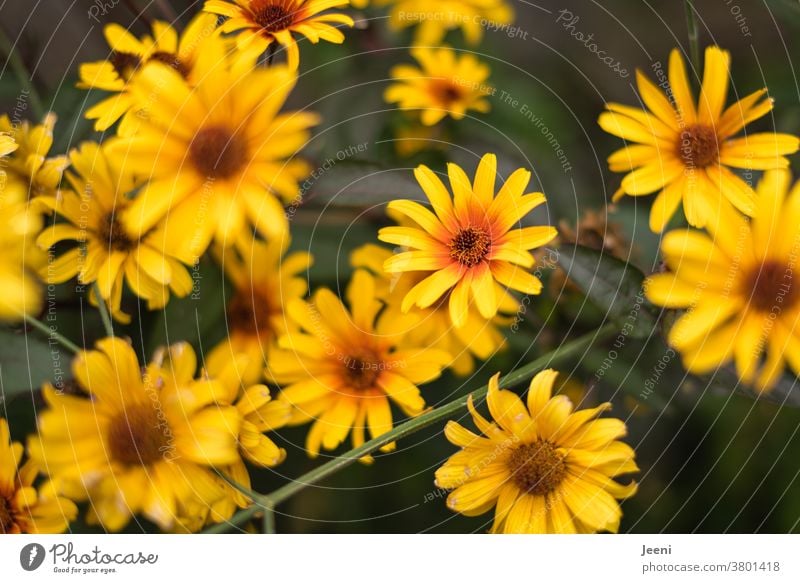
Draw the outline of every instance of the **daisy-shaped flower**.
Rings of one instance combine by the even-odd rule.
[[[38,467],[30,460],[20,466],[23,454],[23,447],[21,443],[11,441],[8,424],[5,419],[0,418],[0,534],[44,534],[64,532],[70,523],[77,515],[77,508],[73,502],[65,498],[47,494],[46,489],[37,490],[33,485],[38,473]]]
[[[470,182],[463,170],[455,164],[447,164],[452,196],[437,175],[424,165],[415,170],[416,178],[432,205],[433,211],[412,200],[397,200],[390,203],[388,208],[413,220],[418,227],[401,226],[382,228],[379,233],[379,240],[411,249],[397,254],[385,262],[385,270],[391,273],[421,271],[431,273],[407,293],[401,307],[407,313],[414,305],[424,309],[433,305],[448,292],[450,316],[455,327],[463,327],[467,322],[470,304],[474,302],[484,319],[496,316],[507,288],[530,294],[539,294],[542,283],[527,270],[535,264],[530,250],[550,242],[557,234],[556,228],[546,226],[514,228],[521,219],[546,200],[542,193],[525,194],[530,178],[530,172],[524,169],[515,170],[495,195],[497,160],[493,154],[486,154],[479,163],[474,182]]]
[[[481,42],[486,22],[497,28],[511,24],[514,19],[514,11],[512,5],[505,0],[438,0],[434,2],[430,0],[381,0],[380,4],[391,4],[389,27],[395,30],[402,30],[409,27],[416,26],[413,44],[419,46],[440,46],[449,30],[461,28],[467,43],[474,46]]]
[[[299,34],[315,44],[322,40],[338,44],[344,42],[344,34],[334,25],[353,26],[354,20],[347,15],[335,12],[327,12],[327,9],[348,6],[349,0],[207,0],[203,10],[229,18],[220,27],[220,32],[224,33],[237,32],[237,45],[244,49],[255,47],[261,53],[274,43],[286,49],[288,65],[291,70],[298,70],[300,58],[298,43],[292,34]]]
[[[382,304],[376,297],[375,279],[363,270],[357,270],[347,290],[350,312],[330,290],[323,288],[315,293],[311,302],[292,300],[287,307],[287,315],[301,330],[279,338],[279,347],[271,351],[267,372],[268,377],[283,387],[280,397],[294,406],[292,424],[314,421],[306,440],[308,456],[317,457],[321,447],[330,450],[337,448],[352,430],[353,446],[364,444],[366,429],[373,438],[390,431],[392,423],[391,401],[409,416],[418,415],[426,406],[417,385],[436,379],[451,360],[451,356],[438,349],[406,345],[401,335],[391,334],[389,318],[379,315]],[[390,443],[383,451],[393,449]]]
[[[463,119],[469,109],[484,113],[490,111],[490,104],[486,97],[492,93],[492,87],[486,83],[490,72],[489,67],[469,53],[459,57],[453,49],[445,47],[439,48],[417,48],[411,49],[411,54],[421,66],[399,65],[392,70],[392,77],[398,82],[389,86],[384,95],[385,100],[390,103],[397,103],[402,110],[421,111],[421,120],[424,125],[430,126],[437,123],[448,115],[456,120]]]
[[[113,93],[86,111],[86,118],[95,120],[95,131],[105,131],[124,115],[121,132],[126,134],[130,130],[134,115],[138,110],[136,102],[129,92],[130,83],[136,73],[147,63],[153,61],[164,63],[191,82],[198,78],[193,68],[203,39],[214,33],[218,19],[213,15],[201,13],[191,21],[184,32],[180,34],[168,23],[156,20],[152,25],[152,36],[147,35],[139,40],[125,28],[117,24],[108,24],[103,31],[111,51],[108,59],[80,65],[78,87],[85,89],[96,89]]]
[[[651,276],[646,283],[646,297],[659,306],[688,310],[670,329],[668,342],[680,352],[687,370],[699,374],[708,373],[732,360],[742,380],[762,390],[770,390],[788,365],[795,374],[800,374],[800,280],[797,275],[797,261],[800,254],[800,182],[789,191],[790,175],[786,169],[767,171],[757,186],[756,217],[750,222],[731,209],[709,224],[709,234],[693,230],[677,230],[666,233],[660,248],[669,272]]]
[[[243,384],[256,383],[262,376],[269,350],[277,338],[287,333],[291,322],[285,315],[285,307],[291,299],[304,297],[308,288],[306,278],[302,277],[313,261],[309,253],[295,252],[285,255],[288,244],[288,239],[265,242],[253,239],[246,249],[221,253],[221,261],[227,276],[234,286],[234,293],[227,306],[227,337],[209,352],[206,358],[206,367],[212,376],[223,370],[241,354],[247,357],[243,368],[237,371]]]
[[[428,276],[429,272],[412,272],[395,275],[386,274],[382,266],[392,255],[391,250],[368,243],[351,254],[351,262],[354,267],[368,269],[376,276],[377,295],[385,304],[387,323],[411,345],[433,347],[448,353],[454,358],[449,366],[456,375],[463,376],[471,374],[475,367],[475,360],[485,360],[505,348],[505,338],[501,329],[511,323],[510,316],[516,313],[520,303],[508,293],[504,293],[500,303],[498,315],[488,320],[482,317],[475,306],[470,306],[465,325],[459,328],[454,327],[450,320],[448,305],[449,296],[445,294],[438,302],[424,309],[414,307],[407,313],[402,312],[401,305],[404,297],[415,285]]]
[[[101,297],[109,306],[114,317],[123,322],[129,322],[131,318],[120,309],[124,283],[138,296],[147,301],[148,309],[159,309],[166,305],[171,292],[181,298],[192,290],[192,279],[186,268],[177,259],[164,255],[162,233],[154,230],[140,237],[128,230],[120,220],[120,216],[131,204],[130,193],[139,185],[130,172],[123,171],[109,153],[114,144],[112,140],[102,145],[92,142],[84,143],[70,154],[74,171],[66,174],[72,189],[64,189],[58,197],[43,197],[36,199],[42,206],[52,209],[67,220],[46,227],[38,237],[37,242],[42,249],[49,249],[61,241],[73,241],[78,243],[39,269],[42,277],[49,283],[62,283],[78,275],[79,283],[88,284],[96,282]],[[95,288],[91,289],[90,299],[96,305]]]
[[[195,365],[194,354],[187,345],[181,344],[170,351],[171,364],[168,375],[163,373],[163,363],[156,361],[142,371],[133,348],[121,339],[107,338],[97,343],[97,349],[81,352],[73,363],[73,372],[80,387],[87,392],[88,398],[58,393],[51,385],[43,389],[48,408],[38,418],[39,435],[29,439],[30,456],[49,474],[55,490],[72,499],[90,501],[88,520],[114,532],[122,529],[135,514],[141,514],[165,530],[175,529],[181,522],[180,517],[193,502],[208,507],[225,495],[211,467],[232,465],[238,461],[237,438],[240,427],[240,415],[236,408],[217,399],[226,392],[216,381],[206,379],[194,380]]]
[[[565,395],[552,396],[552,387],[558,372],[545,369],[531,380],[526,404],[513,392],[498,388],[498,374],[490,380],[487,402],[493,421],[486,419],[475,410],[471,397],[467,403],[473,420],[482,435],[477,435],[454,421],[448,422],[444,432],[449,441],[463,449],[450,457],[436,473],[436,485],[451,491],[446,502],[452,510],[470,516],[478,516],[496,508],[492,533],[591,533],[601,531],[617,532],[622,514],[617,499],[629,498],[636,492],[637,484],[622,485],[614,480],[616,476],[638,471],[632,448],[617,439],[627,435],[624,421],[612,418],[596,418],[611,407],[608,402],[593,409],[574,411],[572,403]]]
[[[0,184],[0,195],[7,202],[14,201],[18,202],[27,201],[37,196],[54,195],[60,183],[64,171],[69,164],[67,156],[47,157],[53,145],[53,131],[57,118],[55,114],[49,112],[39,125],[24,121],[18,124],[12,122],[7,115],[0,116],[0,133],[10,136],[18,146],[9,157],[4,159],[2,168],[4,176]]]
[[[310,138],[309,128],[318,122],[318,116],[308,112],[278,113],[296,81],[296,75],[283,67],[258,68],[255,53],[229,52],[225,41],[216,36],[205,40],[195,65],[198,81],[193,87],[176,70],[158,63],[151,63],[137,75],[132,90],[142,104],[148,103],[148,117],[139,122],[136,134],[120,141],[116,156],[133,172],[149,180],[123,214],[122,221],[132,233],[146,233],[164,219],[167,250],[188,264],[194,264],[214,239],[224,247],[250,238],[253,227],[268,237],[283,237],[288,227],[285,211],[277,195],[288,201],[297,199],[300,191],[298,182],[309,170],[308,164],[294,156]]]
[[[669,61],[670,100],[641,71],[636,74],[641,98],[649,111],[614,103],[606,104],[609,111],[600,115],[599,124],[606,131],[632,143],[611,155],[608,160],[611,171],[627,173],[614,197],[616,201],[624,195],[637,196],[658,192],[651,211],[650,226],[654,232],[662,231],[681,203],[690,226],[704,227],[723,206],[731,204],[747,215],[752,215],[755,209],[753,189],[730,169],[763,170],[789,166],[785,155],[797,152],[800,139],[791,135],[769,132],[734,137],[749,123],[769,113],[774,105],[764,88],[725,108],[729,79],[729,53],[713,46],[706,49],[702,90],[696,106],[691,92],[683,60],[677,49],[672,51]]]

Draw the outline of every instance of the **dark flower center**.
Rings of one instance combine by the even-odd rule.
[[[360,353],[345,355],[342,359],[345,369],[345,375],[349,387],[361,391],[368,390],[376,387],[383,367],[383,361],[374,353],[366,351]]]
[[[567,468],[564,455],[557,451],[556,447],[548,441],[540,439],[533,443],[520,445],[513,450],[508,461],[508,468],[516,485],[524,492],[542,496],[550,493],[558,487],[566,476]]]
[[[14,525],[15,521],[11,510],[9,501],[2,495],[0,495],[0,534],[10,534]]]
[[[108,249],[114,251],[129,252],[136,247],[137,242],[129,237],[118,220],[116,214],[112,212],[104,216],[98,228],[98,236],[101,242]]]
[[[441,80],[433,83],[433,89],[434,97],[442,104],[449,105],[461,99],[462,93],[459,87],[447,80]]]
[[[167,453],[171,448],[171,430],[165,419],[160,418],[155,404],[144,404],[126,410],[110,423],[108,437],[109,451],[113,460],[125,465],[149,465],[165,459]]]
[[[678,147],[678,154],[687,168],[703,168],[708,166],[717,161],[719,153],[718,137],[714,129],[708,126],[700,124],[696,124],[687,127],[681,132]]]
[[[491,239],[488,233],[484,230],[480,228],[470,226],[462,229],[454,236],[450,243],[450,257],[455,260],[468,267],[472,267],[478,264],[485,259],[489,252],[491,247]]]
[[[253,20],[259,24],[265,32],[272,33],[287,29],[294,23],[294,14],[287,9],[283,2],[279,0],[253,0],[250,5],[250,10]]]
[[[155,61],[160,62],[169,66],[181,75],[182,77],[187,78],[189,74],[189,67],[180,60],[177,55],[168,52],[158,51],[151,55],[149,59],[151,61]]]
[[[766,261],[744,275],[742,290],[746,297],[750,297],[750,306],[756,310],[768,313],[776,310],[787,309],[794,306],[800,298],[800,291],[793,283],[793,268],[780,262]]]
[[[260,336],[272,333],[271,318],[274,313],[273,307],[266,295],[247,291],[240,291],[235,294],[228,307],[227,311],[228,325],[232,331],[239,331],[249,335]]]
[[[141,64],[141,60],[137,55],[130,53],[116,51],[112,51],[109,61],[121,78],[128,80],[138,68]]]
[[[245,164],[247,159],[247,152],[246,145],[241,138],[224,127],[220,126],[209,126],[198,131],[189,148],[189,156],[192,163],[199,172],[209,178],[229,178],[237,174]]]

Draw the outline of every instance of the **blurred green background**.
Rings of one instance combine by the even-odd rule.
[[[608,100],[637,105],[634,70],[639,67],[651,76],[673,47],[689,50],[683,2],[618,0],[516,3],[516,34],[487,30],[479,47],[466,47],[459,31],[448,35],[448,45],[474,52],[492,68],[490,81],[497,89],[490,113],[441,126],[427,150],[410,157],[398,156],[394,138],[410,120],[382,101],[391,66],[409,61],[410,35],[389,32],[384,9],[368,9],[342,46],[301,44],[301,78],[288,107],[319,111],[325,119],[304,152],[316,167],[333,158],[337,162],[311,185],[292,223],[293,247],[312,251],[317,262],[308,275],[313,286],[327,285],[342,291],[350,275],[348,252],[366,242],[374,242],[388,199],[420,196],[410,170],[422,161],[441,171],[447,159],[459,163],[471,174],[483,152],[497,152],[504,176],[519,166],[533,169],[537,188],[548,194],[548,207],[530,219],[534,223],[561,224],[574,231],[588,210],[599,211],[598,219],[577,227],[577,240],[629,259],[646,274],[659,269],[658,237],[649,232],[647,219],[651,198],[628,198],[609,211],[605,206],[622,177],[608,172],[604,159],[622,143],[601,131],[595,121]],[[612,345],[598,345],[578,359],[561,364],[563,390],[584,406],[611,399],[615,415],[627,419],[641,469],[639,494],[623,504],[622,532],[800,532],[800,409],[781,405],[781,395],[798,392],[790,378],[772,400],[754,398],[725,370],[711,379],[687,378],[656,332],[649,341],[628,339],[606,371],[602,366]],[[484,532],[492,517],[466,518],[450,513],[433,484],[433,471],[455,450],[436,426],[402,441],[395,453],[379,455],[372,466],[355,465],[317,486],[308,488],[279,508],[278,532]],[[13,1],[0,6],[0,24],[27,66],[47,106],[60,114],[55,149],[62,152],[95,135],[80,113],[101,96],[74,89],[78,63],[107,56],[101,26],[116,21],[142,35],[147,29],[121,1],[96,23],[88,17],[89,0]],[[698,3],[701,48],[715,42],[732,53],[730,101],[765,86],[777,103],[773,113],[751,127],[800,134],[800,94],[794,57],[800,54],[800,3],[793,1],[754,2],[721,0]],[[464,379],[448,375],[422,389],[430,406],[441,404],[484,384],[495,371],[508,371],[603,323],[604,315],[544,261],[545,294],[532,300],[516,332],[508,331],[508,349]],[[129,298],[128,308],[139,316],[123,329],[144,356],[161,343],[188,339],[202,352],[225,336],[225,299],[230,292],[218,267],[208,258],[201,264],[199,299],[172,300],[165,313],[149,313]],[[5,412],[18,439],[33,430],[39,383],[53,375],[47,346],[31,332],[3,330],[0,357]],[[302,448],[307,427],[280,431],[275,439],[289,451],[288,460],[273,471],[254,471],[254,489],[267,493],[325,460],[308,461]],[[99,318],[67,285],[58,288],[58,326],[88,344],[103,334]],[[568,11],[576,30],[588,35],[629,74],[616,73],[563,27]],[[3,111],[13,111],[19,95],[19,82],[5,65],[0,83]],[[183,24],[200,8],[197,2],[175,0],[170,3]],[[140,521],[128,530],[152,530],[152,526]],[[158,9],[138,0],[152,18]]]

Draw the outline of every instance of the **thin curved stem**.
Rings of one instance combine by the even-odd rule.
[[[693,0],[684,0],[688,33],[688,38],[690,46],[690,56],[694,73],[691,77],[699,81],[701,73],[701,68],[700,53],[698,25]]]
[[[94,290],[102,322],[107,336],[114,337],[113,324],[105,299],[100,294],[99,286],[96,282],[94,285]]]
[[[55,340],[64,347],[76,354],[82,350],[79,346],[71,341],[67,338],[55,331],[55,329],[26,314],[24,316],[25,323],[38,330],[48,338]]]
[[[37,120],[42,120],[45,114],[45,108],[42,100],[37,90],[33,84],[32,77],[17,51],[15,51],[13,45],[3,29],[0,26],[0,49],[6,57],[8,63],[22,85],[25,93],[26,91],[31,107],[31,111]]]

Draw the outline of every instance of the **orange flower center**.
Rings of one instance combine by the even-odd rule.
[[[265,341],[264,334],[272,335],[271,317],[276,313],[267,296],[256,291],[249,292],[245,291],[240,291],[235,294],[228,307],[227,314],[229,326],[232,330],[254,336],[258,336]]]
[[[156,407],[150,404],[144,404],[127,409],[112,420],[107,437],[111,456],[115,461],[125,465],[148,465],[163,460],[167,451],[171,448],[171,429],[165,420],[159,418]]]
[[[783,309],[788,309],[796,305],[800,297],[800,290],[794,285],[792,268],[780,262],[772,261],[766,261],[762,264],[756,266],[748,272],[744,274],[741,291],[745,296],[750,298],[750,305],[753,309],[767,313]]]
[[[470,226],[460,230],[450,241],[450,257],[456,261],[467,267],[472,267],[484,260],[489,253],[491,246],[491,239],[488,233],[484,230],[480,228]]]
[[[247,162],[247,149],[243,139],[222,126],[209,126],[198,131],[189,148],[189,157],[192,163],[200,173],[210,178],[229,178],[237,174]]]
[[[345,368],[345,376],[347,381],[348,387],[361,391],[369,390],[376,387],[383,365],[383,361],[378,354],[372,351],[363,351],[356,353],[347,355],[342,358],[342,362]]]
[[[4,495],[0,495],[0,534],[10,534],[15,523],[14,517],[12,512],[10,503]]]
[[[508,461],[508,468],[516,485],[524,492],[542,496],[550,493],[558,487],[566,476],[567,468],[564,455],[549,441],[540,439],[533,443],[520,445],[513,450]]]
[[[681,132],[678,144],[678,154],[687,168],[703,168],[708,166],[717,161],[719,154],[719,147],[717,134],[713,128],[702,124],[696,124],[687,127]]]
[[[101,242],[109,250],[125,252],[129,252],[136,247],[136,242],[127,235],[122,226],[117,219],[117,215],[112,211],[104,216],[101,220],[98,230],[98,236]]]
[[[253,20],[259,24],[265,32],[272,33],[287,29],[294,23],[294,13],[289,11],[282,3],[274,0],[253,0],[250,5],[250,10]]]
[[[163,63],[169,66],[177,72],[184,78],[188,78],[189,70],[188,66],[181,61],[178,56],[172,53],[162,51],[158,51],[151,55],[149,59],[151,61],[155,61]]]
[[[462,95],[461,88],[457,86],[450,81],[445,79],[433,81],[431,88],[432,94],[437,101],[445,105],[449,105],[461,99]]]
[[[109,59],[111,64],[121,78],[128,80],[141,64],[140,58],[135,54],[117,51],[113,51]]]

